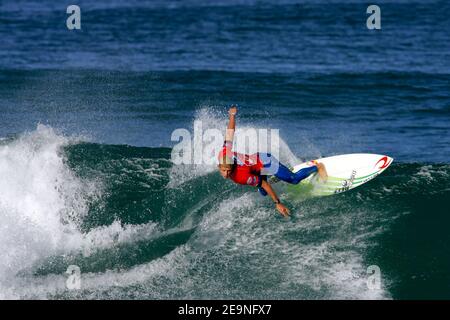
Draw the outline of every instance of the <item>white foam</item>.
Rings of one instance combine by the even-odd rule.
[[[81,286],[79,290],[68,290],[66,284],[68,276],[63,274],[34,277],[26,276],[15,280],[14,287],[3,290],[3,297],[0,293],[0,299],[26,298],[41,299],[53,298],[58,295],[67,298],[100,299],[107,297],[117,298],[126,297],[134,294],[123,289],[132,286],[141,286],[145,288],[145,294],[154,298],[168,298],[167,292],[160,290],[162,286],[156,281],[163,281],[167,286],[172,282],[176,282],[181,268],[186,267],[186,260],[185,256],[188,250],[185,246],[180,246],[168,254],[163,257],[144,264],[135,266],[127,270],[108,270],[98,273],[84,273],[81,269],[80,280]]]
[[[431,165],[424,165],[426,166],[421,166],[419,171],[416,175],[420,177],[425,178],[428,182],[432,182],[434,180],[432,174],[433,170],[433,166]]]
[[[118,220],[108,226],[98,227],[84,234],[78,229],[83,218],[88,214],[89,200],[100,195],[102,188],[98,180],[85,181],[75,176],[66,164],[62,148],[77,141],[63,136],[50,127],[39,124],[36,130],[22,135],[16,139],[0,146],[0,290],[4,298],[16,297],[15,290],[26,291],[27,284],[24,289],[20,285],[23,275],[17,275],[33,267],[35,263],[53,255],[64,254],[76,251],[88,256],[97,250],[118,244],[156,236],[159,232],[156,224],[152,223],[140,225],[122,225]]]
[[[33,263],[36,258],[56,249],[63,240],[63,234],[73,232],[76,228],[77,220],[73,218],[86,212],[85,203],[78,201],[84,186],[77,181],[67,169],[60,154],[60,147],[68,143],[67,139],[56,134],[51,128],[40,125],[35,132],[25,134],[9,144],[0,146],[0,211],[1,223],[0,242],[2,257],[0,264],[0,279],[16,271]]]
[[[269,279],[272,285],[246,296],[243,292],[234,292],[235,297],[243,294],[242,298],[288,297],[292,299],[385,299],[390,297],[384,286],[376,290],[370,290],[367,285],[368,274],[366,272],[369,263],[364,261],[362,254],[369,245],[368,240],[381,231],[367,219],[357,228],[352,228],[356,213],[328,216],[321,215],[325,208],[319,208],[317,212],[308,207],[308,214],[301,214],[300,220],[285,220],[276,216],[279,214],[254,193],[248,192],[238,197],[227,197],[204,218],[200,225],[196,239],[192,244],[196,249],[205,250],[212,247],[219,255],[216,262],[212,257],[204,258],[211,263],[229,265],[224,272],[234,273],[236,269],[252,271],[244,277],[247,283],[259,283]],[[208,288],[213,298],[225,298],[225,292],[232,292],[234,284],[220,284],[219,279],[214,288]],[[203,286],[208,287],[213,278],[224,275],[203,274]],[[315,233],[322,234],[322,228],[332,228],[334,232],[325,232],[317,241]],[[248,261],[247,265],[237,265],[242,261]],[[293,211],[294,215],[299,216],[299,212]],[[389,280],[383,278],[384,284]],[[239,277],[234,282],[240,282]],[[242,258],[247,256],[252,258]]]

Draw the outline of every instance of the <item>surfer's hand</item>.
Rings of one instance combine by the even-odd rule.
[[[236,115],[237,111],[237,107],[236,105],[232,105],[229,110],[229,115],[232,116]]]
[[[281,203],[277,203],[279,204],[276,204],[276,207],[279,212],[285,217],[289,217],[289,209],[282,204]]]

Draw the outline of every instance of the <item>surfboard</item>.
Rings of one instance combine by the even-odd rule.
[[[314,173],[296,185],[287,185],[288,191],[291,195],[298,195],[302,197],[323,196],[338,194],[351,190],[364,184],[378,176],[392,164],[393,158],[385,155],[361,153],[345,154],[317,159],[299,164],[291,168],[294,173],[304,168],[312,166],[317,162],[323,163],[328,174],[328,179],[324,182],[320,179],[318,173]]]

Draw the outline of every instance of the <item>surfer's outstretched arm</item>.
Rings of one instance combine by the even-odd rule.
[[[276,205],[277,210],[283,215],[283,216],[288,217],[289,213],[289,209],[284,206],[280,201],[274,190],[272,188],[270,184],[265,180],[263,180],[261,184],[261,186],[267,193],[272,199]]]
[[[235,116],[237,112],[237,107],[236,105],[232,105],[229,110],[229,121],[226,133],[225,140],[226,141],[232,142],[234,137],[235,127]]]

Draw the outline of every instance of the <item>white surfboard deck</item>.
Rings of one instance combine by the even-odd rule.
[[[328,157],[314,160],[296,165],[291,169],[295,172],[307,167],[313,166],[315,161],[323,163],[328,174],[326,182],[321,181],[317,172],[303,180],[297,185],[287,185],[288,193],[300,193],[304,196],[323,196],[336,194],[348,191],[365,183],[371,180],[380,174],[390,166],[394,158],[384,155],[359,153],[347,154]]]

